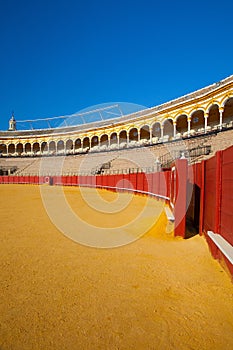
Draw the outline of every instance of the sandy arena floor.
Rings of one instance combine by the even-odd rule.
[[[132,243],[117,248],[107,249],[90,248],[75,242],[65,236],[54,226],[46,212],[41,200],[39,186],[19,185],[0,185],[1,202],[0,207],[1,248],[0,346],[0,350],[113,350],[117,349],[134,350],[172,350],[202,349],[221,350],[233,350],[233,286],[229,277],[218,262],[212,259],[204,238],[197,236],[188,240],[175,239],[165,233],[166,227],[165,215],[161,214],[160,218],[146,235]],[[120,194],[121,203],[125,201],[125,208],[115,213],[98,213],[87,205],[85,200],[76,188],[65,188],[66,199],[73,211],[93,227],[101,225],[108,229],[115,225],[121,226],[138,216],[139,210],[147,204],[154,213],[161,213],[163,203],[151,199],[146,204],[146,197],[135,196],[127,205],[129,194]],[[59,200],[58,188],[45,186],[44,191],[55,205]],[[105,203],[109,208],[116,200],[117,194],[105,191],[100,192],[101,197],[105,199]],[[142,217],[127,233],[133,237],[139,227],[144,227],[146,219]],[[94,202],[92,190],[86,189],[86,193]]]

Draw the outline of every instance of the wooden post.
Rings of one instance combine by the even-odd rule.
[[[204,216],[205,198],[205,174],[206,162],[204,159],[201,164],[201,186],[200,203],[200,211],[199,228],[199,235],[202,235],[203,231],[204,223]]]
[[[220,217],[221,199],[221,195],[222,177],[222,151],[218,151],[217,153],[216,151],[216,194],[215,213],[215,220],[214,231],[215,233],[219,233],[220,231]]]
[[[174,209],[175,219],[175,224],[174,235],[176,236],[180,236],[184,238],[185,238],[186,224],[186,211],[187,207],[186,203],[187,199],[187,184],[188,170],[187,159],[177,159],[175,167],[176,167],[175,171],[176,185],[176,197]]]

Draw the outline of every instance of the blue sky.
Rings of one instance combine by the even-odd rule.
[[[7,129],[10,115],[13,109],[17,120],[43,118],[71,114],[93,105],[110,102],[128,102],[150,107],[170,100],[225,78],[233,73],[233,26],[232,22],[233,4],[232,0],[212,1],[167,1],[117,1],[37,0],[0,0],[0,130]]]

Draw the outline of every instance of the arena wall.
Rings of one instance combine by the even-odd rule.
[[[161,105],[143,110],[139,112],[116,119],[97,123],[90,123],[82,126],[43,130],[12,131],[0,132],[0,152],[4,156],[20,157],[50,155],[58,155],[79,154],[89,152],[96,152],[114,149],[119,149],[144,145],[150,145],[207,133],[233,127],[233,75],[222,81]]]

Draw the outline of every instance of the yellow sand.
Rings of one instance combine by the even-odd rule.
[[[210,349],[225,350],[233,348],[233,286],[229,277],[218,262],[212,259],[204,238],[197,236],[188,240],[175,239],[165,232],[167,225],[164,213],[146,235],[130,244],[115,249],[100,249],[87,247],[74,242],[59,231],[50,220],[41,201],[39,186],[19,185],[0,185],[1,254],[0,343],[0,350],[83,350],[147,349],[154,350]],[[163,206],[162,202],[151,200],[147,203],[145,197],[136,196],[124,209],[115,214],[101,214],[90,208],[75,188],[66,188],[65,193],[67,201],[73,210],[93,225],[110,227],[114,224],[125,225],[127,220],[132,220],[142,206],[154,206],[154,212],[158,213]],[[116,200],[117,194],[105,191],[98,191],[109,206]],[[56,199],[58,195],[58,189],[54,187],[47,187],[46,191]],[[86,193],[90,195],[92,190],[86,188]],[[127,198],[128,194],[122,194],[122,200]]]

